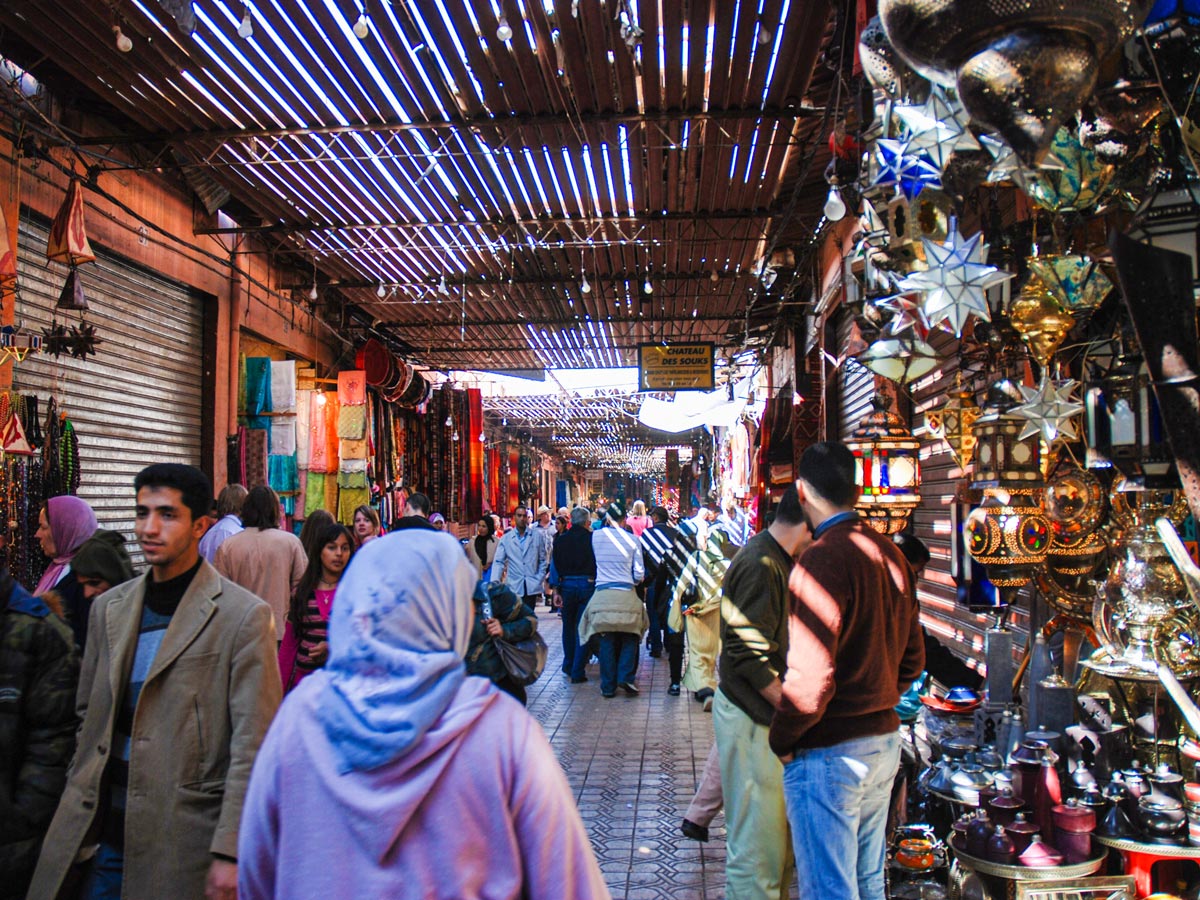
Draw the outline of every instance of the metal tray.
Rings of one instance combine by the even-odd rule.
[[[951,845],[952,849],[961,866],[972,870],[980,874],[993,876],[1014,881],[1044,881],[1082,877],[1094,874],[1101,869],[1107,856],[1107,850],[1092,859],[1081,863],[1051,867],[1039,868],[1016,865],[999,864],[974,857]]]
[[[1141,842],[1128,839],[1112,838],[1093,834],[1093,841],[1103,846],[1123,851],[1135,852],[1169,858],[1182,858],[1200,860],[1200,847],[1188,845],[1182,845],[1162,844],[1150,842]]]

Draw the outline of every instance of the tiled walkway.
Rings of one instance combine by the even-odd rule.
[[[570,685],[561,673],[561,622],[544,607],[538,609],[540,629],[551,650],[544,675],[529,690],[529,709],[545,730],[574,790],[585,823],[614,900],[715,900],[724,896],[724,820],[719,815],[710,830],[711,842],[703,844],[682,837],[678,825],[692,796],[713,740],[712,717],[689,695],[669,697],[667,658],[651,659],[643,646],[636,682],[642,693],[632,698],[621,692],[612,700],[600,697],[597,666],[588,666],[589,683]]]

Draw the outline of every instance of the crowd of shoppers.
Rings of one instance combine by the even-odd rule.
[[[516,509],[502,537],[490,515],[460,544],[417,492],[386,537],[371,506],[355,512],[353,530],[314,514],[297,537],[279,527],[280,501],[270,488],[224,489],[214,510],[210,483],[196,468],[175,464],[152,465],[137,475],[135,535],[148,569],[136,577],[122,535],[99,529],[89,505],[75,497],[53,498],[41,512],[38,536],[51,563],[34,594],[0,576],[0,678],[29,684],[20,705],[0,705],[0,769],[7,775],[0,829],[0,863],[13,877],[0,885],[0,897],[79,898],[363,896],[601,898],[608,895],[569,790],[543,733],[523,711],[530,674],[514,672],[508,650],[537,645],[537,603],[549,589],[563,617],[563,672],[572,684],[585,683],[588,660],[598,658],[601,696],[638,695],[637,672],[643,638],[654,660],[667,650],[671,695],[685,687],[713,713],[715,740],[682,832],[700,841],[723,806],[727,829],[727,896],[784,898],[795,874],[803,896],[883,897],[884,825],[899,753],[895,704],[926,661],[913,580],[923,564],[919,542],[884,539],[857,518],[853,457],[840,443],[808,447],[768,526],[755,534],[739,505],[702,510],[672,526],[666,509],[613,500],[592,523],[591,510]]]

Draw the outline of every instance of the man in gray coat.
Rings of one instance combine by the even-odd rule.
[[[212,500],[211,484],[197,468],[176,464],[157,464],[144,469],[135,480],[137,499],[135,532],[150,572],[109,591],[94,601],[76,704],[81,722],[76,756],[35,872],[29,898],[51,900],[78,878],[82,900],[181,898],[232,898],[236,897],[238,824],[254,757],[282,697],[270,609],[265,602],[221,577],[199,554],[198,545]]]

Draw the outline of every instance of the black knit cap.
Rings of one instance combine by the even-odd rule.
[[[78,576],[98,578],[108,582],[110,586],[115,586],[133,578],[134,574],[130,557],[126,549],[124,536],[118,532],[100,529],[83,543],[71,561],[71,570]]]

